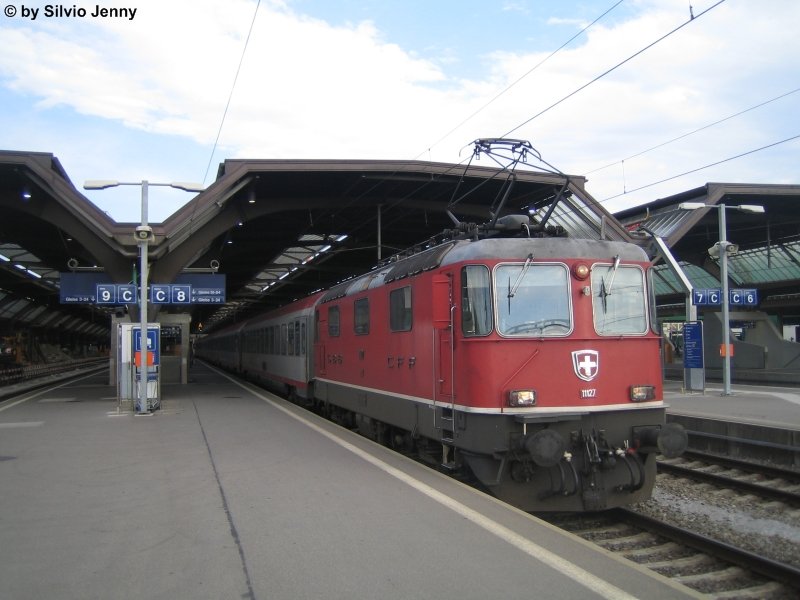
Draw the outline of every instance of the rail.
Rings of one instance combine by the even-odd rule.
[[[0,367],[0,387],[3,387],[34,380],[90,366],[98,365],[107,362],[108,357],[101,357],[97,358],[78,359],[49,364],[6,367]]]

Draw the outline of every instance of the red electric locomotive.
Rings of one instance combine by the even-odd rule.
[[[528,511],[586,511],[621,506],[649,498],[656,476],[655,454],[677,455],[686,447],[686,433],[677,426],[665,424],[659,345],[647,254],[638,246],[621,242],[526,236],[528,216],[499,219],[503,229],[520,231],[524,236],[453,239],[375,270],[269,314],[208,336],[197,345],[198,354],[243,374],[277,386],[339,422],[385,444],[417,454],[449,471],[471,473],[486,489],[501,499]]]

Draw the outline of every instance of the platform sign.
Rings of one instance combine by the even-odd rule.
[[[714,306],[722,304],[722,290],[718,288],[710,289],[693,289],[692,296],[692,304],[696,306]],[[751,306],[753,307],[758,305],[758,289],[729,289],[728,296],[729,305],[740,306]]]
[[[96,287],[96,304],[117,304],[117,290],[115,285],[111,284],[98,284]]]
[[[226,278],[224,274],[214,273],[216,274],[182,274],[176,277],[174,284],[190,285],[190,303],[195,304],[224,304],[226,301]]]
[[[191,295],[192,285],[186,285],[176,284],[171,286],[171,295],[170,300],[171,304],[191,304]]]
[[[115,284],[107,281],[107,275],[103,273],[61,273],[60,292],[60,303],[65,304],[93,304],[112,305],[133,304],[137,302],[139,291],[135,284]],[[170,284],[154,283],[149,286],[149,301],[155,304],[224,304],[226,300],[226,278],[224,274],[217,273],[212,275],[194,274],[182,274],[176,277],[175,282]]]
[[[696,306],[721,305],[722,303],[722,290],[718,288],[714,288],[712,289],[693,289],[692,296],[692,304]]]
[[[104,273],[76,273],[66,272],[60,274],[60,282],[59,286],[60,300],[60,304],[80,304],[95,303],[97,298],[97,285],[109,283],[108,276]]]
[[[192,287],[191,294],[191,303],[196,304],[223,304],[226,302],[224,290],[217,288],[198,288]]]
[[[729,291],[729,304],[737,306],[758,306],[758,289],[733,289]]]
[[[685,322],[683,326],[684,370],[684,382],[686,390],[695,391],[704,391],[705,383],[703,337],[703,330],[701,322]]]
[[[138,289],[136,285],[128,284],[116,285],[117,300],[119,304],[132,304],[137,302],[137,295]]]
[[[171,297],[171,286],[160,284],[154,284],[150,286],[150,301],[155,304],[166,304],[170,303]]]

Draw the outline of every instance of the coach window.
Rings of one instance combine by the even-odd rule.
[[[290,356],[295,356],[295,332],[294,327],[291,321],[288,325],[288,350],[287,354]]]
[[[328,333],[330,337],[338,337],[340,334],[340,310],[338,306],[333,306],[328,309]]]
[[[647,330],[647,306],[643,272],[639,267],[610,265],[594,265],[592,269],[592,294],[595,329],[599,335],[636,334],[644,334]]]
[[[394,332],[406,331],[410,331],[412,327],[412,295],[410,285],[390,292],[390,330]]]
[[[364,335],[369,334],[370,327],[369,300],[366,298],[362,298],[354,301],[354,330],[356,335]]]
[[[280,355],[286,355],[287,353],[288,339],[288,335],[287,328],[286,324],[282,324],[280,327]]]
[[[304,319],[302,322],[298,322],[300,330],[299,329],[300,343],[300,355],[303,356],[305,355],[307,350],[306,326],[306,322]]]
[[[486,336],[492,331],[492,317],[490,287],[490,278],[488,268],[482,265],[471,265],[462,268],[461,277],[461,323],[462,333],[466,336]]]

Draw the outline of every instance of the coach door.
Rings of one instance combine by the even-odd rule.
[[[327,364],[325,352],[325,345],[322,339],[327,327],[327,320],[322,317],[320,309],[318,307],[315,311],[313,339],[314,355],[314,367],[313,372],[323,376],[326,376],[326,366]]]
[[[436,392],[435,401],[450,404],[454,402],[453,376],[454,366],[453,308],[452,297],[452,277],[448,275],[438,275],[433,278],[432,310],[434,343],[438,356],[434,363],[434,388]]]

